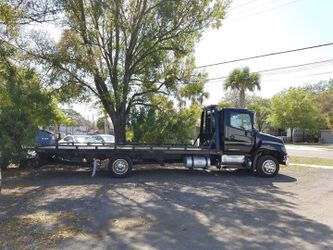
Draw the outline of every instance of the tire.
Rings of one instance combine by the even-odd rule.
[[[131,159],[127,156],[116,156],[111,159],[110,159],[108,167],[111,173],[112,177],[118,178],[122,178],[126,177],[130,175],[132,171],[132,163]]]
[[[279,171],[279,164],[277,160],[274,156],[268,155],[264,155],[259,158],[256,165],[256,172],[259,176],[264,177],[273,177],[277,175]]]

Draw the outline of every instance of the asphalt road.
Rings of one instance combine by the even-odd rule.
[[[33,244],[34,248],[51,247],[47,240],[54,239],[55,243],[54,247],[58,249],[234,249],[333,249],[333,170],[326,170],[286,167],[282,169],[281,174],[274,178],[262,178],[254,176],[245,171],[191,171],[178,167],[159,169],[145,166],[134,172],[131,177],[124,179],[111,179],[106,172],[99,172],[95,178],[90,178],[86,169],[59,169],[44,168],[33,173],[11,170],[4,173],[4,187],[0,199],[0,249],[6,249],[6,245],[19,244],[28,247]],[[29,228],[30,216],[36,216],[40,219],[33,221],[33,227]],[[14,234],[7,228],[15,218]],[[46,241],[38,243],[38,237]],[[56,236],[44,232],[53,233],[57,230]],[[24,237],[18,231],[21,227]]]
[[[286,146],[288,154],[292,156],[314,157],[321,158],[332,159],[333,161],[333,149],[329,149],[323,148],[317,146],[311,145],[293,145],[287,144]]]

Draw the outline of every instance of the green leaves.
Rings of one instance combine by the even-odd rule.
[[[268,127],[269,123],[269,117],[271,113],[271,103],[270,99],[269,99],[253,96],[247,102],[247,108],[256,112],[256,125],[258,126],[258,130],[261,131],[265,130]]]
[[[124,142],[125,127],[118,130],[117,125],[127,123],[118,119],[125,119],[133,107],[138,104],[149,104],[149,100],[155,95],[173,96],[177,98],[189,98],[188,89],[181,93],[186,85],[195,84],[201,89],[206,75],[195,72],[193,57],[194,46],[205,29],[212,26],[219,27],[224,16],[225,5],[219,0],[186,0],[182,1],[174,0],[112,0],[92,1],[71,0],[62,2],[64,9],[66,29],[57,47],[48,49],[47,53],[40,51],[36,54],[40,56],[42,60],[53,68],[51,80],[64,86],[70,82],[74,85],[82,85],[88,94],[93,94],[98,97],[113,121],[116,132],[116,142],[119,134],[120,142]],[[47,46],[38,46],[43,49]]]
[[[17,163],[21,158],[24,153],[23,146],[32,146],[34,141],[35,134],[38,128],[47,126],[61,121],[66,118],[62,112],[58,109],[56,100],[44,89],[41,86],[38,76],[31,70],[21,67],[17,67],[13,65],[4,57],[0,57],[0,146],[1,157],[0,163],[4,163],[10,161]]]
[[[188,108],[183,107],[178,110],[174,109],[172,103],[164,98],[161,97],[154,101],[159,102],[158,106],[143,107],[133,110],[129,119],[129,130],[132,137],[132,142],[138,143],[159,144],[189,144],[196,136],[196,126],[201,114],[201,106],[195,103]]]
[[[273,125],[275,126],[287,128],[316,128],[320,127],[322,121],[320,115],[319,111],[319,107],[313,94],[309,91],[304,89],[298,88],[290,88],[290,89],[281,93],[277,95],[272,98],[272,114],[270,119]]]
[[[13,36],[17,34],[17,19],[20,17],[20,13],[10,5],[7,3],[0,3],[0,23],[4,24],[5,26],[5,30],[0,30],[3,32],[8,34],[9,35]]]
[[[246,90],[253,91],[254,91],[256,87],[259,91],[260,89],[260,75],[257,73],[251,73],[249,67],[245,67],[241,69],[237,68],[232,71],[227,78],[225,82],[224,88],[226,90],[230,88],[233,90],[238,90],[239,92],[239,107],[241,108],[245,108],[245,94]]]
[[[257,87],[259,91],[260,89],[260,75],[257,73],[250,73],[250,71],[249,67],[245,67],[241,69],[240,68],[234,69],[229,75],[226,81],[225,85],[225,89],[231,88],[232,89],[239,89],[237,90],[243,89],[247,89],[251,91],[252,91]]]

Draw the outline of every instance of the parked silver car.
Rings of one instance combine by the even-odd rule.
[[[58,141],[58,144],[64,144],[81,143],[87,143],[89,138],[89,136],[85,135],[68,135],[66,136],[62,139]]]
[[[88,138],[88,142],[91,143],[115,143],[115,137],[113,135],[105,134],[99,134],[97,135],[93,135]]]

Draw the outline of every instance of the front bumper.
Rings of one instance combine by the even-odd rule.
[[[283,158],[283,163],[281,164],[288,165],[289,165],[289,159],[288,155],[285,155]]]

